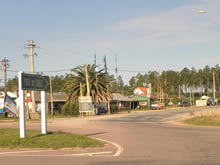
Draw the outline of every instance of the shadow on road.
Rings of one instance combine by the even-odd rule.
[[[96,133],[86,134],[83,136],[91,136],[103,134],[108,133],[106,132],[98,132]]]

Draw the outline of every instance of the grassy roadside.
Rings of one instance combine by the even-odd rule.
[[[9,128],[11,129],[6,128],[8,129],[0,129],[0,148],[11,148],[9,149],[18,148],[51,148],[55,149],[68,148],[73,148],[77,147],[81,148],[96,147],[103,147],[104,143],[88,137],[75,134],[66,133],[62,132],[50,132],[46,135],[41,135],[40,131],[34,130],[27,130],[27,138],[23,139],[19,138],[19,129],[15,129]]]
[[[195,125],[208,126],[220,126],[220,115],[211,115],[209,116],[200,116],[185,120],[184,123],[189,124]]]
[[[0,123],[4,123],[13,122],[19,122],[19,118],[17,117],[15,118],[0,118]],[[40,122],[40,119],[26,119],[26,121],[36,122]]]

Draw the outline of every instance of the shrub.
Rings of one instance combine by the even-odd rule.
[[[79,105],[77,103],[73,102],[69,102],[65,103],[65,104],[62,108],[62,114],[65,115],[78,116],[79,114]]]
[[[116,104],[112,104],[111,103],[110,108],[111,113],[118,113],[118,106]]]
[[[140,108],[138,109],[143,110],[150,110],[150,106],[140,106]]]

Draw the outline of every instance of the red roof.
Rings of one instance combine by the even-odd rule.
[[[140,89],[144,94],[141,94],[141,96],[147,96],[147,88],[145,87],[136,87],[136,89]]]

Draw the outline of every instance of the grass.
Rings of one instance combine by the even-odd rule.
[[[13,117],[4,118],[6,117],[0,117],[0,123],[11,122],[19,122],[19,118],[17,117],[13,118]],[[40,122],[41,119],[26,119],[26,121],[39,122]]]
[[[200,116],[185,120],[184,123],[189,124],[195,125],[208,126],[220,126],[220,115],[211,115],[209,116]]]
[[[73,118],[75,116],[68,115],[58,114],[52,115],[48,114],[47,117],[48,119],[61,118]]]
[[[14,122],[19,121],[19,118],[15,117],[17,118],[12,118],[0,117],[0,123],[3,122]]]
[[[19,136],[19,129],[15,129],[9,128],[11,129],[6,128],[8,129],[0,129],[0,148],[8,148],[12,149],[17,148],[51,148],[55,149],[68,148],[73,148],[77,147],[81,148],[94,147],[103,147],[104,143],[88,137],[75,134],[66,133],[62,132],[50,132],[46,135],[41,135],[40,131],[34,130],[27,130],[27,138],[21,139]]]

